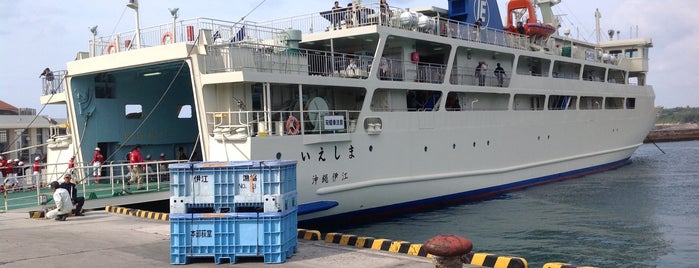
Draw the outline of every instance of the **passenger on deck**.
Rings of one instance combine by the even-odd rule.
[[[384,57],[383,56],[380,60],[379,67],[380,71],[379,78],[382,80],[389,80],[390,67],[389,64],[388,60]]]
[[[494,71],[494,75],[496,76],[498,84],[498,87],[503,87],[504,81],[505,76],[506,78],[506,74],[500,63],[497,63],[497,66]]]
[[[330,9],[332,9],[331,19],[331,23],[333,27],[333,30],[341,29],[341,22],[344,16],[343,16],[342,12],[342,8],[339,4],[339,1],[334,1],[334,6]]]
[[[53,86],[53,83],[54,77],[53,73],[47,66],[40,75],[40,77],[44,76],[44,94],[48,94],[50,92],[51,94],[55,94],[55,90]]]
[[[389,20],[391,15],[390,13],[391,13],[389,5],[386,0],[381,0],[380,3],[380,15],[381,15],[380,19],[381,25],[388,25]]]
[[[71,182],[71,176],[70,174],[66,174],[64,178],[64,182],[59,185],[59,187],[60,187],[67,190],[70,195],[70,199],[72,203],[76,206],[74,215],[77,216],[84,216],[84,214],[82,214],[82,209],[85,202],[85,198],[82,196],[78,196],[77,193],[77,189],[75,184]]]
[[[475,75],[478,79],[479,86],[485,86],[486,77],[487,69],[487,65],[486,63],[481,61],[475,70]]]
[[[519,33],[523,35],[525,34],[525,30],[523,26],[523,24],[520,20],[520,22],[517,22],[517,29]]]
[[[349,62],[346,68],[346,73],[348,76],[351,75],[357,75],[357,66],[354,60],[355,59],[349,59]]]

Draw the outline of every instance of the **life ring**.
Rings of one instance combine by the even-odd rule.
[[[165,32],[162,37],[161,40],[161,44],[164,45],[166,44],[168,36],[170,39],[170,43],[174,43],[174,36],[173,34],[169,32]]]
[[[287,120],[285,125],[286,133],[290,135],[296,135],[299,133],[300,129],[300,122],[295,116],[291,115]]]
[[[112,52],[116,53],[117,51],[116,43],[112,42],[111,43],[110,42],[106,48],[106,53],[109,54],[114,53]]]

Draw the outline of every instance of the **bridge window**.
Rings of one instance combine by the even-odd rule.
[[[626,109],[635,109],[635,98],[627,98],[626,101]]]
[[[142,116],[142,105],[138,104],[129,104],[125,105],[125,115],[127,119],[140,119]]]

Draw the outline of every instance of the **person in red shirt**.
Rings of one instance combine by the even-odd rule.
[[[43,187],[43,181],[41,181],[41,169],[41,165],[40,160],[41,158],[37,156],[36,158],[35,156],[35,160],[32,167],[33,172],[32,175],[32,187],[36,186],[38,180],[42,182],[40,183],[40,187]]]
[[[137,145],[130,153],[129,162],[131,163],[130,167],[131,171],[131,178],[129,182],[130,183],[138,182],[137,190],[141,190],[143,181],[142,174],[144,166],[143,165],[143,160],[140,151],[141,146]]]
[[[7,169],[6,171],[7,160],[3,157],[5,156],[0,155],[0,174],[2,177],[3,178],[7,177]]]
[[[101,171],[101,165],[104,161],[104,158],[99,147],[96,147],[94,150],[95,152],[93,156],[93,159],[91,163],[93,167],[93,175],[95,183],[100,183]]]
[[[68,166],[68,170],[69,174],[74,174],[74,164],[75,156],[71,156],[71,158],[69,160]]]

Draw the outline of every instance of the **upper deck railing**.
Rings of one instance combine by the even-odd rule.
[[[389,12],[382,13],[379,4],[367,4],[354,9],[346,8],[334,11],[330,10],[258,23],[248,21],[244,22],[235,22],[206,18],[201,18],[179,21],[174,24],[168,23],[140,29],[140,48],[183,42],[194,44],[198,37],[199,31],[203,29],[211,31],[214,42],[225,43],[239,41],[243,39],[253,40],[269,44],[276,39],[282,38],[286,29],[300,30],[304,34],[311,34],[317,32],[331,31],[363,26],[378,25],[421,32],[434,35],[521,49],[528,49],[529,41],[527,36],[512,33],[497,29],[478,27],[473,24],[437,17],[429,17],[411,12],[408,20],[405,15],[408,9],[391,7]],[[103,55],[137,49],[135,30],[108,36],[98,37],[88,43],[93,56]]]

